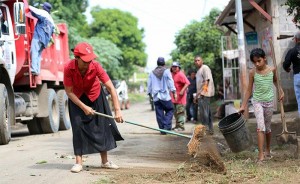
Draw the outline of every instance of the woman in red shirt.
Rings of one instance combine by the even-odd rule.
[[[73,146],[76,159],[76,164],[72,167],[71,172],[80,172],[82,169],[82,155],[96,153],[100,153],[102,162],[101,167],[105,168],[118,169],[117,165],[108,161],[107,152],[108,151],[117,147],[116,141],[123,140],[113,119],[97,116],[93,116],[95,111],[106,114],[112,115],[106,97],[102,88],[101,83],[105,86],[110,93],[112,98],[114,109],[114,117],[117,122],[123,122],[117,95],[114,87],[109,77],[100,64],[94,60],[97,56],[94,54],[92,46],[87,43],[83,42],[76,45],[73,51],[75,58],[66,64],[64,70],[64,85],[66,93],[69,98],[69,113],[72,127],[73,137]]]

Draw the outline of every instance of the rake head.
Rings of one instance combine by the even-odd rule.
[[[283,132],[280,134],[276,135],[277,144],[279,145],[288,144],[297,144],[297,137],[296,132]]]

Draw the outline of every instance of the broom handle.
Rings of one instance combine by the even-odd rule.
[[[156,128],[151,127],[147,126],[132,122],[127,121],[123,121],[125,122],[129,124],[130,124],[146,128],[162,132],[175,135],[182,137],[188,138],[192,138],[193,137],[183,134],[177,133],[175,132],[162,129]],[[97,112],[93,112],[97,115],[109,118],[114,119],[114,117],[109,115]]]
[[[280,90],[281,88],[279,76],[277,68],[277,65],[275,56],[273,43],[271,39],[270,38],[269,42],[271,50],[271,53],[273,64],[274,65],[277,78],[277,87],[278,97],[280,97]],[[283,132],[287,132],[287,128],[285,118],[283,102],[284,101],[280,100],[280,105],[281,119],[283,126]]]

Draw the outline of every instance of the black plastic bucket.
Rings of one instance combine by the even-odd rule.
[[[220,121],[218,125],[219,129],[225,138],[226,141],[231,150],[235,153],[240,152],[245,150],[251,146],[253,142],[252,137],[248,129],[245,125],[246,121],[240,113],[234,113],[232,114],[227,116]]]

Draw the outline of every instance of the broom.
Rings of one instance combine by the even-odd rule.
[[[123,121],[123,122],[134,125],[150,129],[178,136],[188,138],[190,139],[189,143],[187,144],[188,150],[188,154],[193,156],[196,155],[201,139],[206,135],[206,127],[202,125],[198,125],[194,128],[192,136],[182,134],[175,132],[162,129],[156,128],[151,127],[136,123],[127,121]],[[97,112],[94,112],[94,114],[105,117],[109,118],[114,119],[114,117],[109,115]]]

